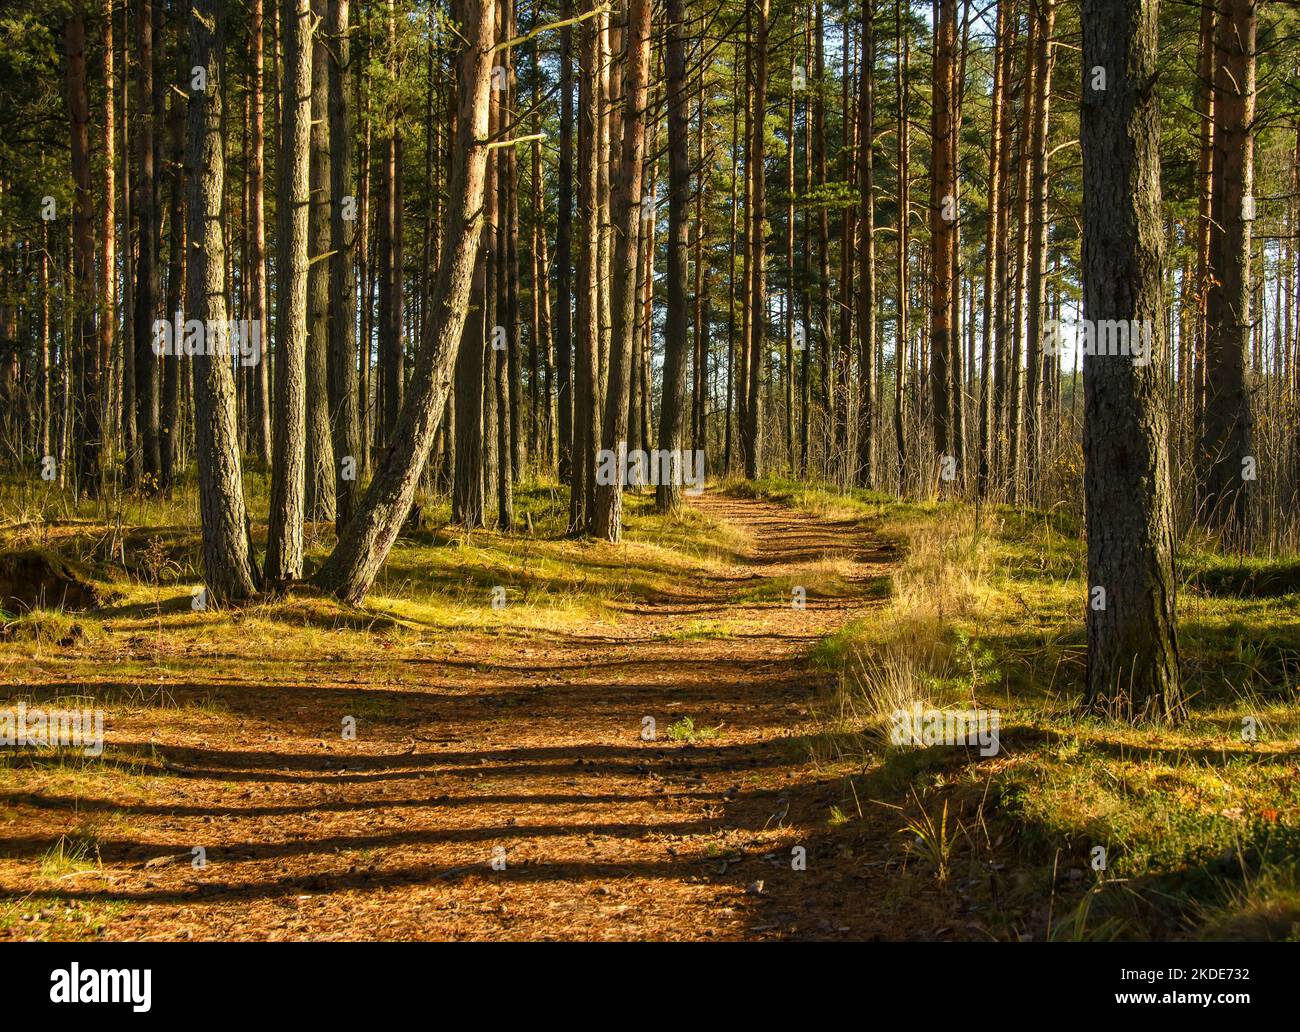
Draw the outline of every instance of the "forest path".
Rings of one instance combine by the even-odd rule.
[[[808,647],[868,607],[880,605],[891,552],[856,523],[819,518],[767,502],[708,494],[692,500],[707,516],[740,529],[750,543],[746,556],[697,584],[690,595],[628,604],[621,620],[585,631],[528,632],[504,639],[457,639],[447,658],[397,659],[391,669],[295,671],[301,687],[289,705],[266,685],[229,686],[218,701],[239,718],[229,738],[159,734],[148,746],[172,773],[133,801],[77,798],[77,815],[101,810],[111,818],[95,836],[103,867],[63,882],[65,906],[121,901],[99,934],[109,938],[653,939],[860,938],[884,933],[878,898],[866,883],[882,876],[897,840],[875,806],[862,799],[852,847],[827,830],[831,806],[845,807],[843,779],[817,772],[798,737],[813,729],[809,706],[830,681],[807,660]],[[360,684],[375,704],[361,716],[357,741],[333,745],[320,737]],[[686,716],[718,735],[692,742],[671,739],[668,729]],[[0,864],[0,891],[18,892],[12,859]],[[195,870],[189,857],[196,845],[204,845],[209,866]],[[656,741],[641,740],[644,717],[655,718]],[[809,589],[805,608],[791,605],[795,586]],[[48,810],[74,803],[46,797],[36,805]],[[806,850],[806,870],[793,869],[798,845]],[[0,855],[15,856],[11,837]]]

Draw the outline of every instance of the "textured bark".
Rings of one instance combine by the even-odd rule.
[[[513,454],[511,442],[510,352],[514,349],[517,328],[509,310],[508,230],[510,165],[507,157],[514,148],[499,148],[490,155],[487,189],[490,193],[487,205],[488,223],[485,231],[490,237],[489,288],[492,294],[491,362],[486,390],[490,392],[492,423],[485,425],[485,433],[492,435],[489,458],[497,509],[496,525],[507,531],[513,524]],[[493,90],[490,136],[498,140],[509,132],[509,52],[498,51],[498,68],[504,68],[502,88]],[[507,0],[497,0],[498,39],[502,42],[510,36],[510,13]]]
[[[575,306],[576,365],[574,379],[572,470],[570,480],[570,533],[581,534],[588,530],[587,514],[593,495],[596,452],[594,417],[597,401],[599,317],[596,272],[599,263],[600,211],[598,200],[600,90],[597,69],[600,50],[596,18],[583,20],[580,32],[578,176],[579,251],[575,263],[577,271]],[[595,10],[591,0],[585,0],[583,14]]]
[[[950,366],[952,326],[952,268],[950,259],[955,218],[956,173],[952,161],[951,135],[952,131],[951,71],[955,33],[954,0],[937,0],[939,14],[935,28],[932,91],[931,135],[932,141],[930,215],[931,244],[930,249],[931,292],[930,303],[930,367],[931,409],[935,452],[940,461],[951,454],[953,446],[951,420],[953,387]]]
[[[168,124],[172,158],[167,176],[171,194],[171,206],[168,233],[168,254],[166,312],[172,314],[182,310],[185,242],[185,197],[187,190],[185,167],[187,97],[177,90],[171,90]],[[167,356],[163,363],[159,429],[160,487],[168,493],[174,485],[182,441],[181,407],[182,379],[186,374],[179,356]],[[183,22],[177,25],[178,42],[175,67],[178,82],[187,84],[191,71],[187,26]]]
[[[327,31],[330,43],[328,116],[332,146],[330,170],[331,201],[330,228],[332,256],[330,260],[330,306],[328,380],[329,404],[333,439],[336,492],[336,531],[341,532],[355,509],[360,482],[361,454],[357,406],[358,391],[356,354],[354,249],[356,217],[346,217],[344,198],[351,198],[355,215],[352,157],[353,121],[350,98],[351,77],[353,72],[349,34],[349,0],[329,0]],[[352,459],[351,470],[346,469],[344,459]]]
[[[624,54],[626,80],[623,96],[623,118],[619,170],[612,197],[614,224],[609,366],[601,440],[604,451],[620,457],[627,451],[628,413],[633,367],[633,338],[637,331],[638,269],[638,228],[642,213],[641,196],[649,65],[651,0],[630,0]],[[616,542],[622,537],[622,475],[615,475],[608,484],[597,484],[593,531],[597,536]],[[681,307],[681,337],[677,342],[677,382],[671,385],[677,397],[678,433],[680,437],[682,377],[685,343],[684,296]]]
[[[154,68],[153,6],[151,0],[138,0],[136,15],[137,83],[137,108],[136,112],[138,179],[134,197],[138,220],[138,251],[135,282],[135,370],[134,378],[136,437],[140,455],[134,468],[139,474],[139,483],[147,490],[157,490],[160,467],[159,434],[159,361],[153,350],[153,324],[159,313],[159,279],[158,258],[159,242],[158,193],[155,167]]]
[[[1032,190],[1032,163],[1029,146],[1034,124],[1034,110],[1037,94],[1033,87],[1033,74],[1038,46],[1040,20],[1031,13],[1027,18],[1028,30],[1019,89],[1022,112],[1018,144],[1016,265],[1014,281],[1015,295],[1011,353],[1008,357],[1008,407],[1009,447],[1008,466],[1012,479],[1012,496],[1018,501],[1022,499],[1023,435],[1021,417],[1023,409],[1022,384],[1022,358],[1025,354],[1024,319],[1030,238],[1030,197]]]
[[[452,500],[452,519],[468,530],[485,526],[485,511],[483,457],[483,391],[484,354],[489,327],[486,321],[486,279],[488,235],[480,232],[481,241],[476,251],[469,305],[455,362],[454,469]]]
[[[766,361],[764,334],[766,323],[766,220],[765,156],[763,121],[766,113],[770,0],[755,0],[754,11],[756,16],[753,55],[753,86],[751,98],[753,126],[750,156],[750,202],[746,213],[750,228],[751,259],[749,301],[749,337],[745,345],[748,356],[746,370],[748,381],[743,427],[745,474],[748,479],[756,479],[762,474],[762,394],[763,372]]]
[[[1193,395],[1192,416],[1193,433],[1198,435],[1202,431],[1205,400],[1206,353],[1208,330],[1206,314],[1211,263],[1211,227],[1212,223],[1215,107],[1214,90],[1215,46],[1217,22],[1217,7],[1206,2],[1202,7],[1199,27],[1197,108],[1199,119],[1197,254],[1194,375],[1191,379]],[[1199,475],[1204,476],[1204,465],[1198,456],[1197,467]],[[1179,377],[1187,377],[1180,368]]]
[[[705,453],[708,440],[706,405],[709,398],[709,372],[710,358],[709,339],[710,305],[709,294],[711,278],[704,252],[705,225],[704,214],[704,200],[708,190],[712,160],[705,152],[705,137],[708,115],[704,67],[699,70],[696,119],[697,131],[694,252],[695,269],[694,282],[694,366],[692,408],[692,448],[701,454]]]
[[[667,121],[669,170],[666,311],[664,347],[663,391],[657,448],[679,455],[683,445],[687,335],[687,254],[688,240],[687,207],[689,201],[688,116],[689,94],[686,70],[686,49],[684,39],[684,5],[682,0],[668,0],[665,63],[667,82]],[[682,488],[679,465],[673,464],[673,476],[656,487],[656,504],[661,511],[671,511],[682,505]]]
[[[1253,129],[1255,98],[1255,0],[1228,0],[1220,16],[1216,40],[1210,267],[1207,320],[1206,399],[1200,449],[1201,480],[1197,500],[1200,517],[1235,543],[1249,543],[1253,481],[1245,478],[1247,460],[1254,458],[1248,358],[1251,339],[1250,263],[1253,208]]]
[[[1047,361],[1042,345],[1044,324],[1047,315],[1046,270],[1048,243],[1048,143],[1052,71],[1054,63],[1051,39],[1055,22],[1055,0],[1042,0],[1031,8],[1031,16],[1037,20],[1037,43],[1033,79],[1035,94],[1029,152],[1031,157],[1029,244],[1029,262],[1027,286],[1025,436],[1030,500],[1036,503],[1043,457],[1044,386],[1048,378]]]
[[[874,0],[863,0],[863,50],[859,99],[859,143],[860,233],[857,309],[858,327],[858,361],[860,404],[858,421],[857,458],[854,481],[858,486],[871,487],[875,479],[875,432],[877,383],[876,356],[876,295],[874,223],[875,219],[873,150],[874,146],[874,67],[875,63]]]
[[[1085,319],[1141,319],[1151,326],[1152,360],[1143,366],[1122,355],[1085,355],[1083,363],[1085,406],[1084,442],[1089,601],[1087,608],[1089,699],[1098,710],[1129,718],[1174,718],[1183,711],[1174,620],[1174,539],[1168,454],[1167,377],[1163,287],[1164,234],[1160,215],[1159,110],[1153,90],[1158,50],[1158,0],[1083,0],[1083,72],[1099,66],[1106,70],[1106,90],[1093,90],[1085,77],[1081,118],[1083,170],[1083,299]],[[1104,589],[1104,605],[1094,602],[1097,587]]]
[[[268,338],[268,303],[266,261],[266,242],[264,208],[265,151],[264,108],[264,13],[263,0],[252,0],[250,33],[253,45],[253,84],[251,118],[251,165],[249,169],[251,259],[250,284],[253,320],[260,326],[264,345]],[[253,445],[257,455],[269,466],[271,459],[271,431],[270,366],[269,353],[265,353],[254,370],[251,411]]]
[[[187,269],[190,313],[209,327],[209,345],[213,344],[211,326],[224,325],[228,314],[224,292],[226,255],[221,216],[224,184],[224,160],[222,134],[222,54],[226,15],[225,0],[194,0],[190,21],[190,67],[207,69],[206,89],[190,91],[186,160],[189,173],[188,236],[192,244]],[[236,430],[235,384],[228,356],[209,351],[191,358],[194,364],[195,439],[205,575],[209,604],[245,599],[255,588]]]
[[[523,433],[524,413],[523,407],[519,305],[520,266],[519,257],[518,162],[517,147],[511,146],[501,151],[505,173],[502,196],[503,232],[501,247],[504,282],[504,324],[507,328],[506,370],[509,413],[508,422],[511,484],[517,482],[522,476],[527,457]],[[502,55],[506,62],[508,88],[504,100],[502,125],[506,132],[515,134],[518,117],[517,78],[512,60],[513,48]],[[503,0],[505,39],[511,39],[516,31],[514,0]],[[506,528],[513,524],[513,491],[500,513],[501,527]]]
[[[383,166],[382,207],[380,215],[380,298],[379,353],[382,372],[382,440],[385,446],[391,441],[402,402],[404,383],[403,240],[403,206],[401,194],[401,142],[397,127],[400,112],[393,111],[382,152]],[[388,21],[390,74],[396,75],[395,37],[396,18],[393,0],[388,0]]]
[[[495,21],[493,0],[457,0],[453,8],[463,45],[458,60],[458,90],[457,137],[453,148],[448,192],[447,223],[434,291],[427,317],[431,322],[428,347],[419,351],[409,391],[393,438],[357,511],[314,581],[347,602],[359,603],[373,583],[407,515],[446,400],[450,375],[464,327],[481,228],[486,158],[487,120]]]
[[[830,303],[829,224],[828,206],[822,203],[818,206],[817,239],[817,310],[818,372],[821,406],[832,426],[836,418],[836,395],[833,387],[829,307]],[[815,0],[814,46],[815,56],[815,70],[813,110],[813,153],[811,159],[815,173],[814,192],[822,193],[828,181],[824,88],[825,82],[825,39],[823,3]]]
[[[103,123],[101,129],[103,164],[102,172],[103,200],[101,211],[99,286],[100,311],[99,322],[99,367],[102,371],[101,422],[111,442],[112,436],[113,357],[117,314],[116,279],[115,130],[114,61],[112,0],[101,0],[103,93]]]
[[[306,378],[306,518],[313,521],[335,520],[335,473],[328,387],[329,324],[331,247],[331,145],[329,129],[329,49],[322,31],[314,33],[311,90],[309,244]],[[327,0],[312,0],[312,19],[319,29],[327,16]]]
[[[279,166],[278,226],[275,397],[277,419],[274,424],[270,509],[265,574],[267,582],[278,583],[301,578],[303,569],[303,534],[306,444],[306,364],[310,140],[313,26],[309,0],[282,0],[281,20],[284,39],[284,65]]]
[[[992,397],[990,475],[996,475],[998,484],[1006,483],[1008,427],[1007,416],[1012,338],[1010,308],[1014,293],[1009,278],[1012,267],[1012,243],[1011,224],[1013,195],[1011,169],[1014,107],[1011,86],[1013,57],[1018,40],[1019,26],[1018,12],[1013,6],[1006,17],[1011,37],[1001,44],[1002,73],[999,190],[995,231],[998,241],[994,269],[993,336],[996,347],[993,358],[995,368]]]
[[[558,475],[561,483],[569,482],[572,472],[573,426],[573,380],[572,371],[573,339],[572,236],[573,192],[573,82],[572,27],[566,26],[560,30],[560,127],[558,169],[558,206],[557,210],[555,340],[557,390]],[[570,0],[564,0],[560,16],[565,19],[571,16]]]
[[[909,140],[907,75],[909,60],[908,37],[904,34],[903,13],[904,0],[895,0],[896,58],[897,147],[896,156],[896,172],[898,183],[898,216],[896,262],[897,294],[897,328],[895,342],[895,377],[894,428],[897,468],[897,489],[901,495],[905,489],[907,469],[906,437],[909,319],[908,270],[910,191],[909,186]]]
[[[994,74],[991,101],[991,128],[989,142],[988,204],[985,247],[983,314],[981,351],[977,469],[977,487],[981,497],[987,494],[991,475],[996,427],[996,414],[993,403],[995,368],[1000,368],[994,344],[995,333],[1000,349],[1002,327],[999,317],[1002,282],[996,273],[999,268],[1004,268],[1003,211],[1001,200],[1003,184],[1002,144],[1007,45],[1008,0],[999,0],[994,35]]]
[[[75,193],[71,232],[71,282],[75,284],[72,309],[74,316],[69,329],[77,335],[74,343],[71,333],[65,337],[64,369],[71,385],[73,434],[72,438],[76,452],[76,487],[79,494],[97,498],[101,491],[101,437],[98,346],[95,318],[96,281],[89,140],[89,106],[86,77],[85,0],[74,0],[64,28],[67,98],[70,127],[70,164]]]

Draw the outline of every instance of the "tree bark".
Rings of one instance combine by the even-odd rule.
[[[354,195],[352,158],[353,120],[350,97],[353,69],[349,19],[349,0],[329,0],[328,25],[331,53],[328,66],[329,128],[332,143],[330,171],[331,209],[330,311],[328,381],[330,410],[333,439],[336,492],[336,531],[341,533],[355,509],[359,491],[362,448],[358,424],[358,384],[356,356],[356,279],[354,269],[354,252],[357,199]]]
[[[409,392],[391,442],[362,501],[331,554],[315,577],[316,583],[346,601],[359,604],[375,579],[408,512],[446,400],[450,374],[464,327],[481,228],[486,158],[487,115],[495,32],[494,0],[456,0],[454,11],[463,43],[458,60],[459,84],[457,131],[448,188],[447,225],[432,301],[427,316],[433,323],[427,338],[431,346],[419,352]]]
[[[71,334],[65,336],[64,367],[71,372],[72,393],[75,397],[73,417],[77,460],[75,484],[78,494],[97,499],[101,492],[101,437],[98,344],[95,317],[96,285],[89,136],[89,105],[86,77],[85,1],[74,0],[64,28],[67,98],[70,126],[70,165],[75,192],[71,232],[72,279],[74,284],[71,330],[76,334],[75,346]],[[151,329],[146,347],[153,338]]]
[[[931,131],[932,139],[930,217],[931,240],[930,257],[931,290],[930,307],[930,377],[934,446],[940,462],[954,458],[951,421],[953,384],[950,365],[952,326],[951,322],[952,280],[951,252],[953,228],[956,220],[956,173],[953,167],[951,142],[952,122],[951,69],[955,36],[954,0],[937,0],[938,16],[934,32]]]
[[[683,444],[687,334],[687,295],[688,237],[687,206],[689,202],[688,115],[689,96],[686,70],[685,13],[683,0],[668,0],[665,63],[667,82],[667,124],[669,169],[667,265],[663,386],[658,443],[658,449],[679,457]],[[682,505],[681,464],[675,457],[671,464],[672,475],[656,485],[656,503],[659,511],[670,512]]]
[[[312,21],[317,27],[313,41],[311,92],[309,243],[306,377],[306,518],[313,521],[335,520],[336,482],[328,389],[331,225],[333,205],[331,195],[331,143],[329,127],[329,48],[321,28],[327,16],[327,0],[312,0]]]
[[[136,438],[140,456],[134,468],[145,491],[157,491],[160,467],[158,358],[153,349],[154,321],[157,317],[159,288],[158,257],[159,240],[158,195],[155,171],[155,126],[153,102],[153,0],[138,0],[136,24],[137,76],[137,108],[136,113],[138,178],[134,205],[138,214],[138,252],[135,281],[135,374],[134,378]]]
[[[225,269],[226,257],[221,215],[224,184],[224,159],[222,135],[225,0],[194,0],[190,20],[190,67],[206,69],[206,89],[190,91],[186,159],[189,175],[188,235],[192,245],[187,269],[190,311],[208,327],[210,348],[194,356],[195,444],[197,460],[205,574],[209,604],[247,599],[255,590],[251,545],[244,501],[236,426],[235,387],[229,356],[214,347],[213,328],[226,326]]]
[[[1253,453],[1248,360],[1252,329],[1250,260],[1253,212],[1253,130],[1255,99],[1255,0],[1228,0],[1221,12],[1216,38],[1210,268],[1207,316],[1206,397],[1200,452],[1202,474],[1197,501],[1198,515],[1233,544],[1250,544],[1253,479],[1247,479],[1251,462],[1258,464]]]
[[[859,382],[860,401],[855,482],[857,486],[870,487],[875,482],[876,356],[876,295],[874,221],[874,69],[875,63],[874,0],[863,0],[863,23],[859,119],[860,229],[857,312],[858,320]]]
[[[573,302],[571,249],[573,201],[573,82],[572,27],[566,26],[560,30],[560,127],[558,170],[558,208],[557,212],[555,349],[556,354],[558,441],[558,475],[561,483],[568,483],[571,477],[574,440],[572,355],[573,351]],[[571,0],[564,0],[561,10],[562,20],[572,16]]]
[[[747,215],[750,225],[750,244],[751,248],[749,338],[745,345],[748,355],[747,371],[748,382],[743,427],[745,474],[748,479],[756,479],[762,474],[762,389],[765,360],[764,330],[766,325],[766,243],[765,136],[764,125],[767,97],[770,0],[755,0],[756,21],[753,52],[752,131],[750,158],[751,195]]]
[[[274,584],[300,579],[303,572],[303,530],[306,472],[306,373],[310,142],[313,20],[309,0],[282,0],[281,19],[284,42],[284,65],[279,168],[277,287],[276,419],[274,426],[268,541],[264,578]]]
[[[260,328],[264,345],[264,355],[253,371],[252,433],[254,449],[265,465],[270,466],[271,451],[270,359],[265,346],[268,339],[268,306],[264,201],[265,162],[264,95],[264,13],[263,0],[252,0],[252,19],[250,30],[253,47],[253,82],[251,128],[252,133],[250,178],[251,264],[250,284],[253,320]]]
[[[1089,599],[1087,609],[1089,699],[1098,710],[1129,719],[1171,719],[1183,713],[1175,629],[1174,537],[1168,454],[1167,378],[1163,286],[1164,237],[1160,213],[1159,109],[1152,85],[1158,60],[1158,0],[1084,0],[1082,11],[1084,85],[1081,118],[1083,169],[1083,301],[1085,318],[1094,321],[1135,319],[1150,327],[1152,352],[1146,365],[1120,355],[1086,354],[1083,361],[1085,405],[1084,444]],[[1105,69],[1105,90],[1091,89],[1089,69]]]
[[[642,212],[641,198],[649,69],[651,0],[630,0],[624,50],[626,82],[622,97],[623,115],[619,169],[612,200],[614,225],[609,364],[602,432],[603,453],[598,464],[608,469],[610,455],[616,460],[614,475],[597,479],[594,534],[612,542],[620,541],[622,530],[623,459],[627,452],[628,410],[632,378],[633,336],[637,333],[638,267],[638,227]],[[681,394],[681,364],[684,359],[685,340],[677,340],[678,371],[672,389]],[[685,334],[683,299],[681,332]],[[678,400],[679,425],[681,412]]]
[[[601,101],[597,66],[600,59],[599,28],[596,17],[588,17],[582,22],[579,67],[579,253],[576,260],[577,277],[575,305],[576,339],[576,365],[574,382],[573,441],[569,532],[576,535],[588,531],[587,513],[594,498],[596,452],[594,415],[598,400],[599,305],[597,279],[600,241],[599,170],[599,109]],[[594,10],[593,0],[584,0],[584,15]]]

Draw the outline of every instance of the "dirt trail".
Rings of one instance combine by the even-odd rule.
[[[699,584],[691,595],[629,606],[618,626],[588,633],[531,633],[481,652],[472,642],[447,659],[401,660],[383,671],[299,670],[290,713],[273,712],[266,685],[228,685],[217,694],[237,720],[238,734],[161,732],[140,750],[165,757],[168,773],[137,800],[7,796],[24,819],[0,824],[0,892],[31,889],[25,877],[54,827],[101,816],[101,869],[66,877],[57,895],[80,905],[122,901],[101,932],[107,938],[667,938],[867,937],[881,929],[869,885],[891,846],[882,831],[874,857],[827,832],[829,807],[843,804],[841,780],[819,777],[794,739],[811,728],[808,705],[827,682],[804,658],[809,645],[872,604],[872,582],[888,573],[888,553],[855,527],[751,500],[705,495],[694,502],[711,517],[741,527],[754,543],[746,560]],[[320,733],[361,683],[381,708],[353,743],[326,743]],[[802,611],[791,604],[790,586],[829,561],[845,590],[829,596],[811,591]],[[669,740],[667,728],[686,715],[721,734],[692,743]],[[807,871],[792,870],[793,847],[807,851]],[[657,741],[640,739],[646,716],[655,718]],[[190,864],[195,845],[206,849],[207,868]]]

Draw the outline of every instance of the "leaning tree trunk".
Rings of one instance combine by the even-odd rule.
[[[270,583],[294,580],[302,577],[306,442],[305,377],[307,322],[309,188],[312,63],[312,17],[309,0],[283,0],[281,23],[284,36],[284,64],[281,131],[277,280],[276,420],[273,429],[273,456],[267,554],[265,560],[265,577]]]
[[[482,222],[487,126],[495,21],[494,0],[459,0],[454,4],[463,46],[459,58],[459,106],[448,194],[448,222],[435,286],[428,313],[427,346],[419,351],[408,393],[394,434],[359,507],[314,581],[346,602],[359,603],[369,589],[388,554],[407,515],[445,405],[450,376],[464,325]]]
[[[243,600],[256,590],[242,484],[236,425],[235,387],[231,363],[218,345],[230,339],[223,329],[228,318],[224,288],[226,259],[221,216],[224,182],[224,156],[221,129],[225,0],[195,0],[190,19],[190,68],[206,68],[206,88],[191,91],[188,107],[186,163],[189,171],[188,239],[192,242],[187,269],[187,293],[191,313],[207,327],[209,347],[194,355],[195,438],[205,574],[209,603]]]
[[[1174,536],[1168,451],[1168,393],[1163,289],[1164,239],[1161,217],[1158,97],[1151,91],[1158,58],[1158,0],[1083,0],[1083,69],[1105,69],[1104,89],[1093,89],[1091,73],[1085,72],[1081,120],[1083,168],[1083,308],[1087,320],[1133,320],[1150,329],[1151,348],[1144,363],[1123,355],[1089,354],[1083,359],[1085,492],[1088,559],[1088,696],[1096,709],[1130,719],[1169,719],[1183,712],[1175,628]]]
[[[667,13],[668,22],[665,59],[668,93],[669,225],[668,238],[663,388],[658,448],[673,456],[671,474],[656,486],[656,502],[660,511],[668,512],[682,505],[681,467],[678,458],[681,454],[684,421],[687,332],[687,248],[688,244],[687,207],[689,200],[688,120],[687,113],[689,101],[683,24],[685,16],[683,0],[668,0]]]

